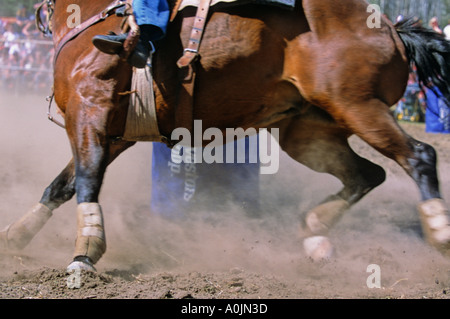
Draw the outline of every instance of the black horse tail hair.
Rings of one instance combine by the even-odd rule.
[[[402,20],[394,25],[406,48],[407,55],[411,64],[416,66],[418,81],[422,88],[426,87],[430,89],[438,95],[435,89],[437,87],[446,100],[446,104],[450,107],[450,41],[446,40],[445,36],[423,26],[417,18],[412,17]]]

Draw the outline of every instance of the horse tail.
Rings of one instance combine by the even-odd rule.
[[[447,105],[450,106],[450,41],[446,40],[445,36],[427,28],[423,27],[417,18],[407,18],[394,25],[406,48],[407,55],[410,62],[416,66],[418,81],[421,87],[426,87],[432,90],[436,93],[435,88],[437,87],[446,100]]]

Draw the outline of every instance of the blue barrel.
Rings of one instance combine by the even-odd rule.
[[[250,216],[257,216],[259,211],[259,189],[260,167],[259,157],[254,164],[254,158],[249,160],[249,143],[246,143],[245,161],[237,160],[232,163],[206,163],[175,163],[171,156],[171,150],[164,143],[153,143],[152,166],[152,183],[151,206],[152,212],[171,219],[177,219],[186,217],[190,214],[195,214],[203,212],[208,212],[212,213],[238,207]],[[226,157],[226,145],[223,145],[224,158]]]
[[[436,87],[436,93],[431,90],[427,90],[427,107],[425,115],[426,132],[433,133],[450,133],[450,108],[445,102],[440,91]]]

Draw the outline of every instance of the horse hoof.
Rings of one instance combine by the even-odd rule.
[[[328,237],[322,236],[313,236],[304,239],[303,244],[304,249],[307,256],[316,262],[325,260],[329,259],[333,256],[334,250],[332,245]]]
[[[83,257],[78,257],[74,258],[73,262],[67,267],[67,272],[71,272],[79,270],[89,271],[96,272],[96,269],[93,264],[90,260],[89,257],[81,256]]]
[[[444,254],[449,254],[450,250],[450,224],[449,213],[443,200],[441,199],[432,199],[422,203],[418,206],[422,225],[426,241]]]

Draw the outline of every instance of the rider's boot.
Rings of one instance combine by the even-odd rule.
[[[141,34],[137,33],[133,34],[129,33],[105,35],[98,35],[93,38],[92,41],[95,47],[101,51],[108,54],[116,54],[120,55],[124,50],[124,45],[126,41],[133,42],[136,37],[138,37],[137,43],[133,51],[128,55],[127,61],[133,66],[137,68],[144,68],[150,55],[151,46],[150,41],[150,37],[148,33],[145,28],[141,28]]]

